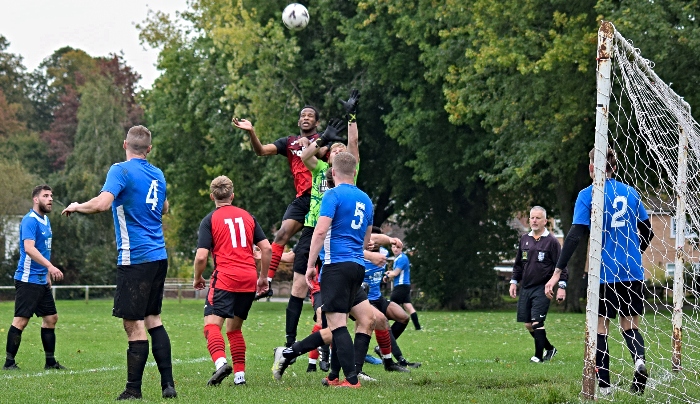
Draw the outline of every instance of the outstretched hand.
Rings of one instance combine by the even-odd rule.
[[[233,116],[232,120],[232,124],[238,128],[244,130],[249,131],[253,129],[253,126],[251,122],[245,119],[239,119]]]
[[[360,95],[359,91],[356,89],[352,89],[350,96],[347,101],[340,99],[339,100],[343,107],[346,112],[346,117],[349,122],[356,122],[356,116],[359,103]]]
[[[341,132],[346,129],[346,124],[342,120],[335,118],[329,122],[320,138],[319,146],[324,146],[332,142],[339,141],[344,141],[344,139],[338,135]]]

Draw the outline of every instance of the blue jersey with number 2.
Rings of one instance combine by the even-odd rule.
[[[632,187],[612,179],[607,179],[605,185],[603,232],[602,264],[600,276],[601,283],[610,283],[626,281],[644,281],[644,275],[637,224],[649,218],[637,191]],[[590,227],[591,219],[592,191],[592,185],[580,191],[577,198],[574,211],[573,224],[585,225]]]
[[[370,197],[354,185],[346,184],[341,184],[326,191],[322,199],[319,216],[331,217],[332,222],[324,241],[324,249],[323,264],[329,264],[343,262],[354,262],[364,266],[364,260],[363,247],[367,226],[373,222],[373,206]]]
[[[115,198],[112,207],[118,253],[117,265],[130,265],[156,261],[167,258],[162,227],[162,212],[164,203],[166,199],[166,183],[162,171],[144,159],[133,158],[128,161],[112,165],[108,173],[102,192],[110,192]]]

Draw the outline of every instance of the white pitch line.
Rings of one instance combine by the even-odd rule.
[[[26,378],[47,376],[50,375],[75,375],[93,373],[121,370],[125,370],[127,366],[113,366],[111,367],[105,367],[80,370],[71,370],[67,371],[53,370],[27,374],[15,375],[1,375],[0,380],[6,380]],[[211,357],[203,357],[189,360],[182,360],[176,359],[172,361],[173,365],[198,363],[207,361],[211,361]],[[148,367],[156,366],[155,362],[149,362],[145,365]]]

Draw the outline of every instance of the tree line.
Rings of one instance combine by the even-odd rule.
[[[171,17],[154,11],[138,27],[143,43],[159,49],[158,66],[162,73],[150,90],[136,91],[138,76],[121,57],[95,58],[73,48],[58,49],[33,72],[25,72],[20,56],[7,53],[7,40],[0,39],[0,121],[0,164],[14,179],[7,181],[18,190],[41,179],[51,184],[60,203],[89,199],[99,191],[109,165],[123,159],[121,140],[130,124],[146,124],[154,134],[153,163],[164,169],[172,210],[165,223],[173,276],[189,275],[199,221],[212,207],[208,197],[208,181],[222,173],[233,179],[237,204],[255,214],[270,238],[294,192],[284,158],[256,158],[245,133],[230,125],[232,115],[252,120],[263,143],[297,132],[298,112],[305,103],[321,109],[323,123],[342,114],[338,101],[356,87],[363,94],[358,119],[361,161],[358,184],[375,202],[375,225],[394,220],[406,229],[406,244],[413,252],[414,280],[436,305],[452,309],[497,304],[495,264],[514,255],[518,235],[510,224],[512,218],[539,204],[559,219],[565,233],[570,226],[577,192],[589,184],[587,154],[594,142],[596,32],[601,19],[609,20],[656,64],[655,71],[692,105],[697,105],[694,87],[700,78],[700,33],[697,22],[698,2],[670,0],[665,2],[541,0],[457,0],[448,2],[395,0],[320,0],[307,4],[312,20],[307,28],[296,33],[285,29],[279,16],[287,1],[197,0],[184,12]],[[114,234],[108,214],[68,221],[53,214],[54,233],[62,235],[53,252],[57,266],[62,267],[69,282],[94,283],[112,282],[114,271]],[[567,309],[578,310],[585,254],[584,244],[569,263],[572,277]],[[30,199],[18,191],[11,192],[22,201]]]

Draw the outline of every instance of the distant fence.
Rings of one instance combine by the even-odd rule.
[[[164,294],[164,298],[177,298],[180,302],[183,298],[188,299],[203,299],[208,291],[208,287],[203,290],[196,290],[192,288],[192,283],[184,279],[176,278],[167,278],[165,283]],[[85,303],[89,303],[90,291],[93,290],[116,289],[116,285],[52,285],[52,293],[55,300],[57,289],[62,289],[83,290]],[[291,292],[291,282],[273,282],[274,297],[288,297]],[[14,290],[15,286],[0,286],[0,290]]]

